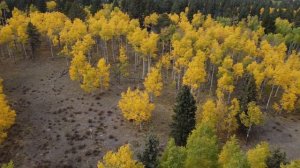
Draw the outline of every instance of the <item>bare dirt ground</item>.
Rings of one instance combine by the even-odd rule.
[[[16,123],[10,131],[7,140],[0,147],[0,164],[13,159],[17,168],[21,168],[72,167],[77,168],[96,167],[97,162],[109,150],[114,150],[126,143],[130,143],[135,152],[140,151],[147,133],[151,131],[157,135],[160,139],[161,147],[165,146],[169,133],[169,125],[171,122],[172,109],[175,96],[174,90],[170,89],[165,89],[161,97],[155,99],[155,103],[156,107],[151,121],[141,129],[133,123],[125,120],[122,116],[120,111],[117,107],[121,92],[127,90],[128,86],[138,86],[138,84],[132,81],[123,81],[119,84],[113,80],[110,89],[104,92],[98,91],[88,94],[84,93],[80,88],[79,83],[70,80],[65,59],[61,58],[56,58],[53,60],[48,57],[33,60],[20,61],[14,64],[9,61],[2,61],[0,65],[0,75],[4,80],[5,93],[10,103],[17,113]],[[269,117],[264,126],[255,129],[250,140],[250,147],[262,140],[268,141],[274,147],[280,147],[285,151],[290,159],[299,159],[300,155],[300,115],[291,115],[284,117]]]
[[[2,62],[0,69],[0,74],[4,81],[5,92],[9,101],[17,113],[16,125],[10,130],[9,137],[0,148],[0,163],[6,162],[12,159],[15,163],[16,167],[20,168],[39,167],[95,167],[97,163],[108,150],[113,150],[126,143],[130,143],[135,151],[139,151],[139,147],[143,144],[147,132],[151,131],[159,136],[162,146],[166,143],[169,132],[169,124],[171,119],[174,94],[164,90],[163,96],[155,100],[156,107],[151,121],[140,130],[135,124],[125,120],[118,109],[117,105],[121,92],[126,90],[130,83],[133,88],[133,82],[126,81],[121,84],[112,83],[110,89],[103,92],[97,91],[91,94],[84,93],[80,88],[79,83],[70,80],[68,73],[62,76],[67,69],[65,60],[61,58],[57,58],[53,60],[46,58],[33,61],[25,61],[15,64]]]

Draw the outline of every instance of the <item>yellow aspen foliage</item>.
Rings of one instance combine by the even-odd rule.
[[[96,68],[92,67],[88,64],[85,69],[83,75],[82,73],[83,80],[81,86],[81,87],[84,91],[89,93],[93,91],[94,90],[99,87],[99,80],[100,80],[98,75],[97,70]]]
[[[145,77],[144,85],[147,92],[151,95],[160,96],[162,88],[163,88],[162,76],[161,75],[160,69],[156,68],[153,67],[149,73],[148,72],[146,79]]]
[[[173,23],[174,24],[176,25],[178,23],[180,19],[178,14],[174,13],[172,14],[168,14],[168,15],[170,19]]]
[[[267,168],[267,164],[266,163],[267,159],[270,154],[269,146],[268,143],[264,142],[263,142],[259,144],[253,149],[248,150],[247,154],[247,158],[251,168]]]
[[[154,13],[150,14],[151,15],[145,17],[144,21],[144,25],[147,27],[149,27],[151,25],[157,25],[159,16],[157,13]]]
[[[224,93],[226,90],[229,94],[233,92],[234,88],[233,82],[233,78],[231,74],[227,72],[225,72],[218,80],[218,82],[217,87],[218,85],[217,92],[217,97],[221,99],[222,98],[224,97]]]
[[[16,113],[15,112],[9,105],[3,92],[3,87],[2,83],[3,81],[4,80],[0,79],[0,144],[4,141],[7,136],[7,132],[8,130],[15,122]]]
[[[125,49],[122,45],[120,48],[120,54],[118,58],[119,62],[119,69],[121,76],[126,77],[130,76],[129,75],[129,71],[128,69],[129,65],[128,56],[127,57]]]
[[[14,36],[12,31],[11,26],[7,25],[3,27],[0,29],[0,44],[8,44],[12,42],[13,42]]]
[[[171,61],[172,57],[171,59],[172,55],[171,57],[170,53],[168,53],[164,54],[161,58],[161,62],[163,67],[167,69],[170,69],[171,67]]]
[[[143,39],[142,43],[141,44],[141,52],[145,55],[151,55],[152,57],[155,56],[155,52],[157,51],[157,42],[159,38],[158,34],[151,32],[147,38]]]
[[[55,1],[53,0],[51,1],[46,2],[46,6],[48,11],[51,11],[55,10],[55,9],[57,5]]]
[[[239,78],[240,76],[241,78],[244,72],[243,65],[242,63],[241,63],[237,63],[233,65],[233,71],[235,76]]]
[[[214,125],[215,126],[217,122],[217,119],[218,117],[216,112],[217,108],[216,110],[216,105],[214,101],[210,99],[209,99],[203,104],[201,112],[198,111],[197,114],[197,125],[199,125],[201,123],[210,123]]]
[[[248,109],[247,114],[244,112],[242,112],[240,116],[241,120],[241,121],[245,126],[249,128],[250,127],[253,125],[258,125],[262,124],[263,120],[263,114],[260,109],[255,103],[256,102],[250,102],[248,105]]]
[[[254,40],[250,40],[248,39],[245,43],[245,45],[243,47],[244,52],[248,55],[251,56],[256,56],[257,54],[257,47]]]
[[[281,168],[299,168],[300,166],[300,160],[294,160],[296,161],[292,161],[288,164],[286,165],[281,164],[280,167]]]
[[[29,20],[25,13],[15,8],[12,13],[12,17],[8,20],[8,23],[11,28],[14,35],[14,40],[23,44],[25,44],[27,40],[28,37],[27,32],[27,27]]]
[[[129,144],[128,144],[120,147],[117,152],[113,152],[111,151],[107,152],[103,158],[103,159],[102,163],[100,160],[98,163],[97,168],[142,168],[144,167],[142,163],[139,162],[134,160],[133,152],[131,150]]]
[[[256,88],[260,88],[260,87],[262,83],[265,78],[265,74],[262,64],[258,64],[258,63],[254,61],[255,62],[253,62],[247,66],[247,71],[253,74],[254,78],[255,78]]]
[[[60,41],[65,44],[64,50],[62,52],[67,55],[69,54],[69,47],[70,47],[87,34],[87,27],[85,23],[79,19],[76,19],[72,22],[68,20],[65,22],[65,26],[64,27],[60,33]]]
[[[92,37],[91,34],[86,34],[83,38],[82,40],[78,40],[72,47],[72,51],[71,52],[72,56],[76,55],[80,52],[84,53],[82,54],[87,54],[92,48],[92,47],[95,43],[95,42]]]
[[[112,38],[114,35],[114,28],[112,22],[109,22],[109,20],[103,20],[102,27],[101,31],[99,33],[100,37],[105,41],[107,41],[111,39],[112,39]]]
[[[206,75],[205,64],[206,59],[205,55],[202,51],[198,50],[197,54],[193,59],[188,65],[188,68],[185,73],[183,77],[183,84],[186,85],[190,86],[193,90],[195,90],[199,88],[201,83],[205,82]]]
[[[73,58],[71,62],[70,69],[69,67],[69,72],[71,80],[76,80],[81,81],[82,79],[82,77],[85,72],[88,65],[88,63],[85,56],[82,52],[78,52]]]
[[[99,80],[100,88],[103,89],[101,88],[107,89],[109,86],[110,78],[110,74],[109,70],[110,68],[110,64],[107,64],[104,58],[101,58],[98,62],[97,67],[97,71]]]
[[[247,159],[245,154],[240,147],[240,146],[236,137],[237,136],[232,136],[226,143],[223,147],[219,156],[218,162],[220,166],[220,168],[247,168],[249,167]]]
[[[295,104],[297,100],[297,96],[296,96],[295,92],[290,89],[291,90],[288,90],[284,92],[280,101],[280,103],[283,109],[287,111],[288,112],[290,112],[294,110],[295,108]]]
[[[140,27],[136,27],[133,32],[129,33],[127,36],[129,43],[134,47],[135,51],[139,51],[143,40],[147,38],[148,34],[146,29],[141,29]]]
[[[184,67],[188,66],[188,64],[193,56],[193,52],[192,41],[190,39],[186,38],[181,38],[183,39],[176,40],[172,40],[172,45],[174,49],[172,50],[172,54],[176,60],[175,65],[177,68]]]
[[[231,104],[228,109],[225,115],[222,126],[222,130],[226,131],[227,132],[227,136],[233,134],[237,130],[239,125],[238,126],[237,116],[240,110],[240,107],[239,102],[235,97],[231,102]]]
[[[223,51],[219,43],[215,40],[214,40],[211,45],[211,49],[209,57],[212,63],[216,65],[218,65],[222,62],[223,52]]]
[[[129,87],[127,91],[127,92],[121,94],[121,98],[118,104],[118,106],[121,110],[124,117],[128,120],[132,120],[139,124],[145,121],[148,121],[151,117],[152,112],[154,109],[154,104],[150,103],[148,93],[146,92],[141,91],[137,89],[132,91]]]
[[[199,12],[198,12],[193,15],[192,24],[195,28],[199,28],[200,26],[204,21],[204,16]]]

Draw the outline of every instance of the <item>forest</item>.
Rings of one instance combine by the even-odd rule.
[[[300,0],[77,0],[2,0],[0,5],[0,168],[58,167],[65,168],[87,167],[112,168],[300,168]]]

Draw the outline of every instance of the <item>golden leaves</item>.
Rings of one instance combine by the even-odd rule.
[[[136,122],[136,123],[140,123],[149,120],[151,116],[151,114],[154,109],[154,104],[150,103],[149,98],[148,92],[144,92],[137,89],[136,90],[132,90],[128,88],[127,92],[121,94],[121,98],[118,104],[118,105],[121,110],[124,117],[128,120],[132,120]]]

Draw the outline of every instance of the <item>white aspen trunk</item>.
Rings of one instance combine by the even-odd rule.
[[[91,53],[92,52],[88,51],[88,59],[90,65],[91,63]]]
[[[25,60],[28,56],[27,55],[26,49],[24,44],[22,42],[22,46],[25,56]]]
[[[134,70],[137,71],[137,55],[135,51],[134,54],[134,60],[135,58]]]
[[[107,41],[105,41],[105,53],[106,57],[105,55],[106,59],[106,62],[108,62],[108,52]]]
[[[52,58],[54,57],[53,48],[52,43],[49,37],[49,42],[51,54]]]
[[[213,64],[213,70],[211,75],[210,88],[210,94],[212,94],[212,88],[213,84],[214,74],[215,66]]]
[[[163,39],[162,44],[162,55],[164,55],[165,43]]]
[[[230,91],[228,97],[227,103],[228,101],[228,105],[230,103],[231,93]]]
[[[177,90],[181,89],[180,88],[180,81],[181,75],[179,71],[177,81]]]
[[[96,50],[97,56],[101,55],[99,53],[99,41],[97,37],[96,40]]]
[[[277,94],[279,90],[280,86],[278,86],[275,93],[274,97],[277,97]]]
[[[264,90],[265,81],[264,79],[261,85],[261,90],[260,93],[261,91],[261,95]]]
[[[246,144],[247,144],[250,133],[252,126],[252,124],[251,124],[248,129],[246,139]]]
[[[111,41],[112,45],[112,51],[113,61],[115,62],[116,61],[115,58],[115,48],[114,43],[114,39],[113,37]]]
[[[128,41],[126,37],[125,40],[126,51],[128,51]]]
[[[149,73],[151,69],[151,55],[149,55],[148,58],[148,72],[146,73]]]
[[[12,56],[8,45],[7,46],[7,50],[10,60]]]
[[[274,87],[274,85],[272,85],[272,89],[269,96],[266,107],[267,110],[270,102],[271,98],[271,97],[273,93]]]
[[[145,75],[145,59],[144,56],[142,62],[143,60],[143,68],[142,75],[142,79],[144,79]]]

